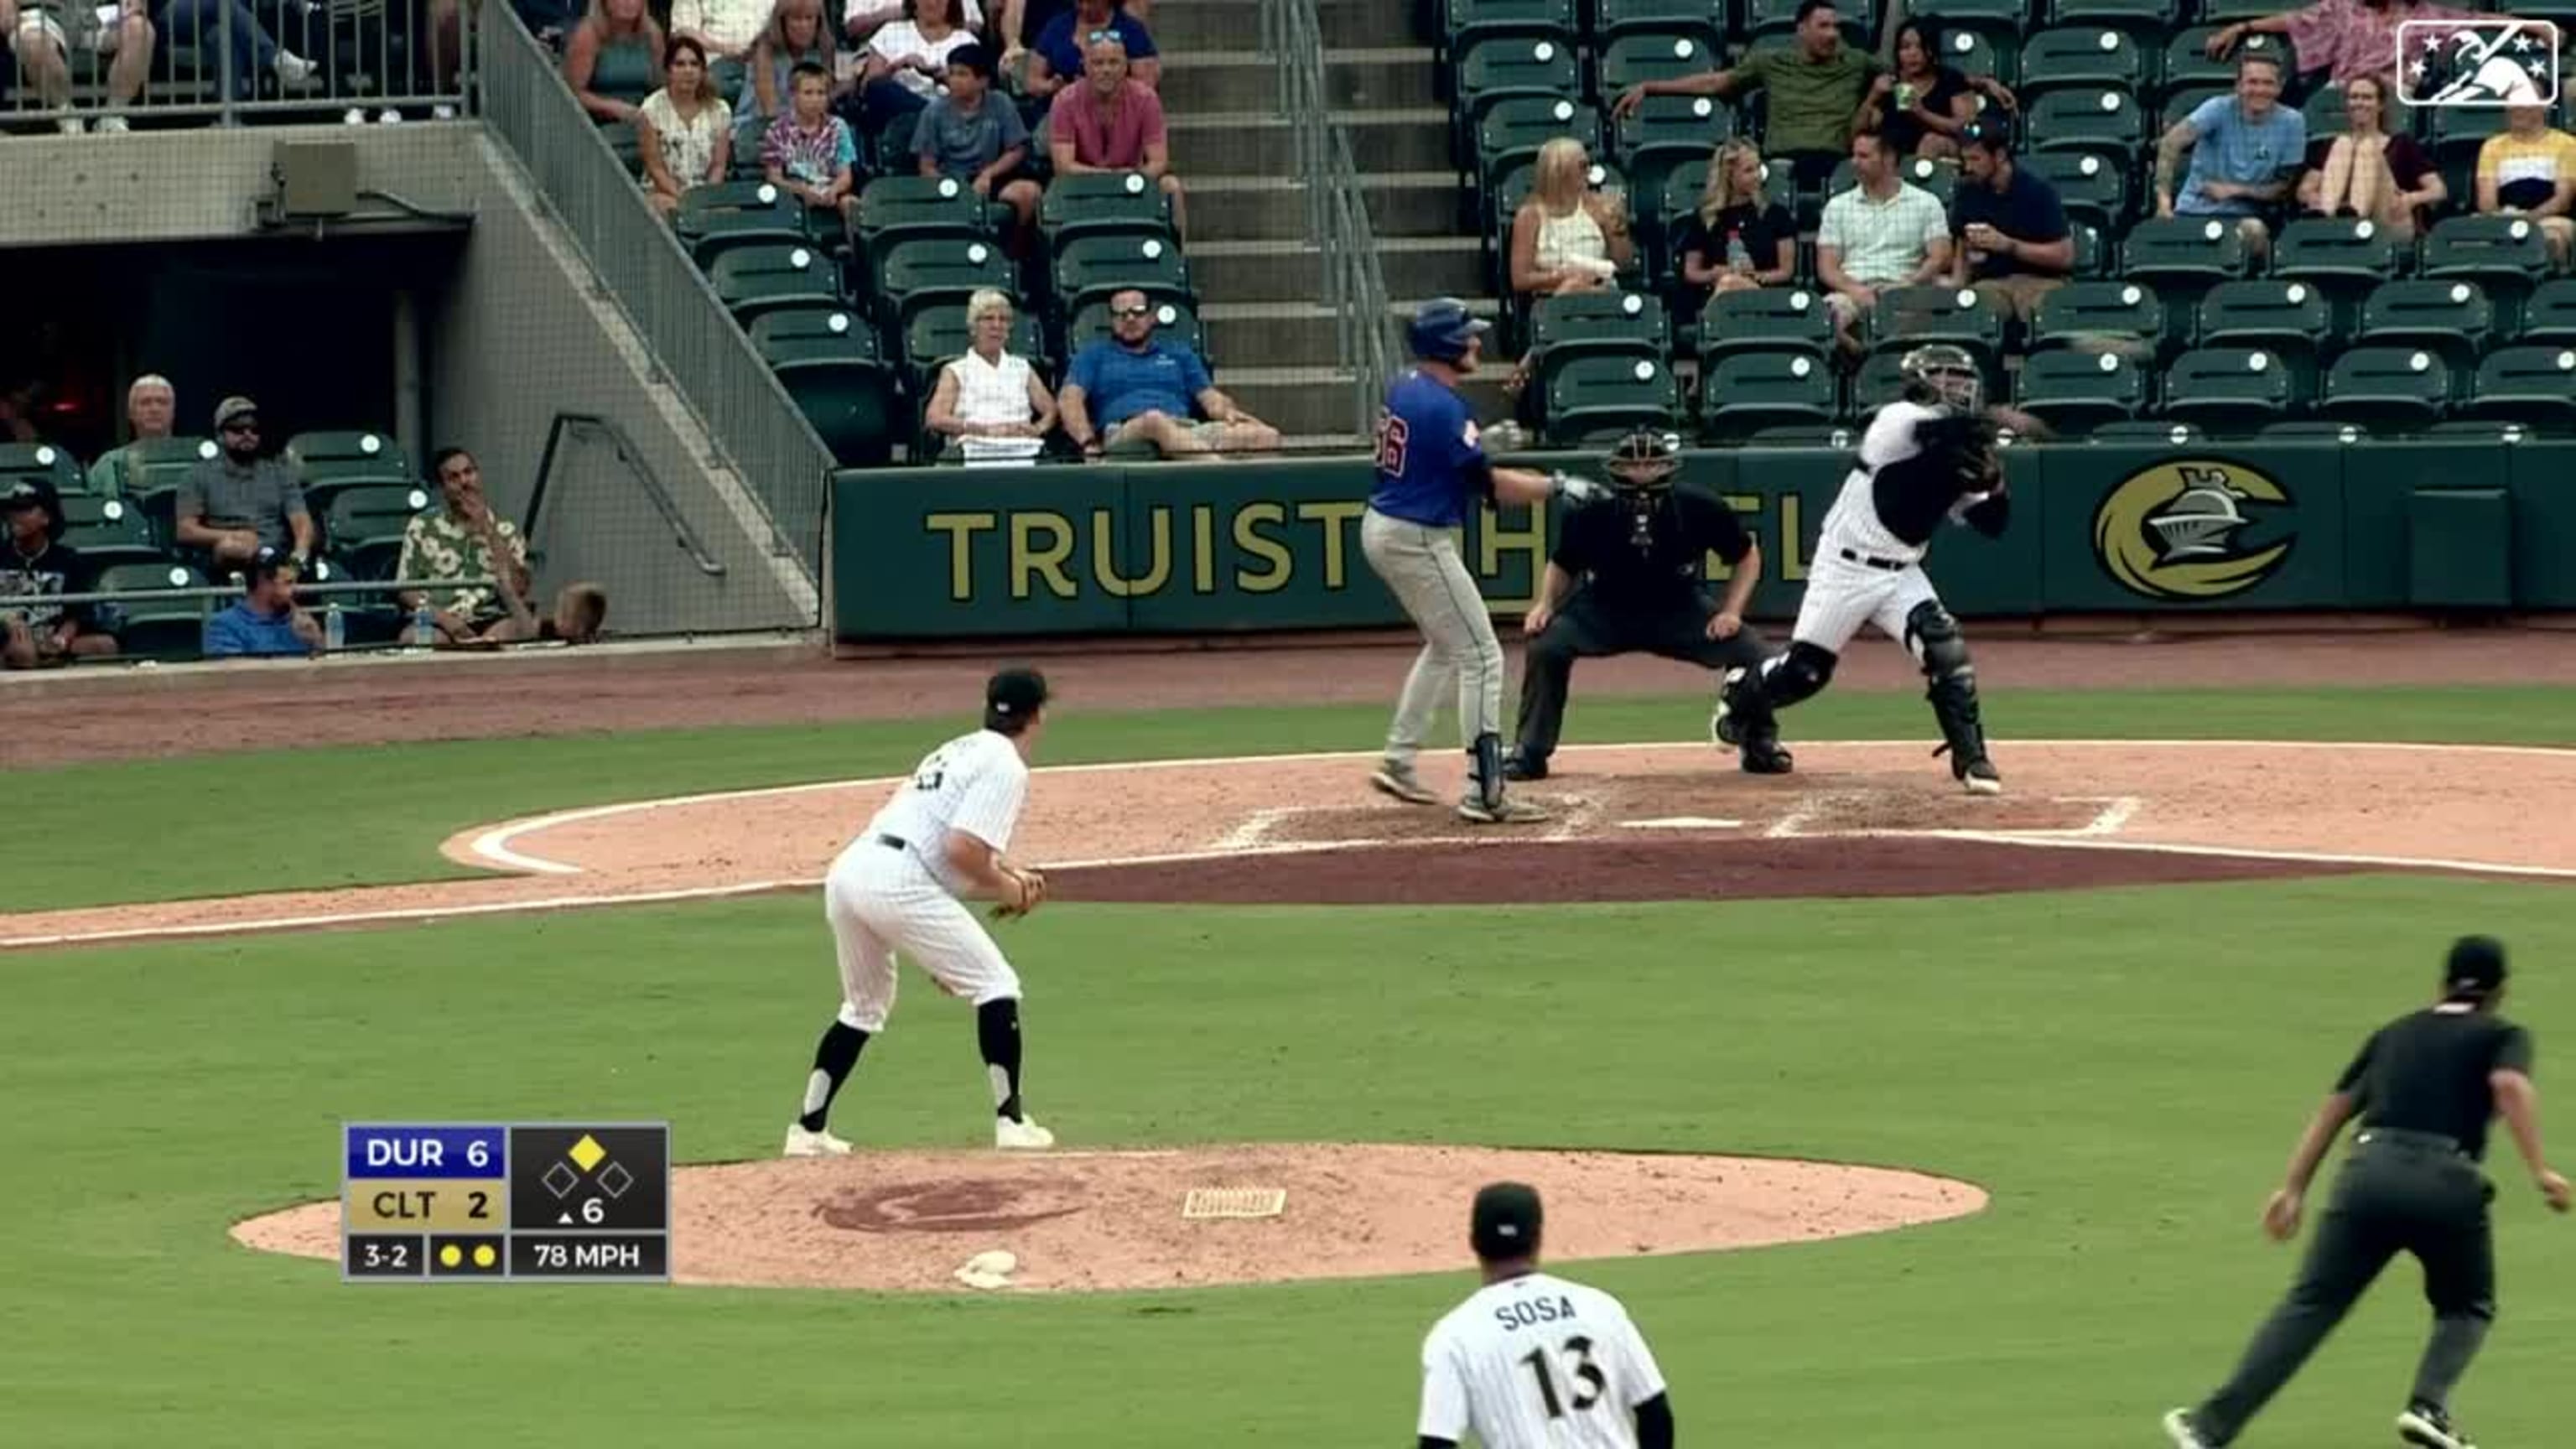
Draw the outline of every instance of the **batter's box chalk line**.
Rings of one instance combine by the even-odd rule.
[[[1287,1191],[1280,1188],[1194,1188],[1187,1191],[1181,1214],[1185,1220],[1276,1218],[1284,1213]]]

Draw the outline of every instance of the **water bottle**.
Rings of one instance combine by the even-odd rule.
[[[341,652],[345,646],[345,623],[343,607],[336,600],[326,606],[324,613],[325,652]]]
[[[1749,273],[1752,269],[1752,258],[1740,232],[1729,232],[1726,250],[1727,266],[1733,271]]]
[[[412,615],[408,643],[419,648],[434,647],[437,631],[433,612],[425,601],[417,607]]]

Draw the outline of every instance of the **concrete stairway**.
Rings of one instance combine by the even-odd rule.
[[[1258,54],[1258,9],[1247,0],[1156,0],[1151,21],[1165,64],[1161,86],[1176,169],[1189,188],[1191,233],[1186,246],[1220,387],[1302,444],[1357,443],[1360,418],[1352,399],[1353,376],[1339,368],[1333,315],[1320,302],[1322,274],[1296,170],[1292,129],[1278,117],[1276,67]],[[1475,236],[1463,230],[1461,182],[1449,162],[1447,112],[1437,94],[1431,49],[1412,43],[1408,5],[1381,0],[1321,0],[1329,98],[1349,135],[1376,231],[1389,295],[1405,316],[1419,299],[1441,295],[1474,297],[1486,291]]]

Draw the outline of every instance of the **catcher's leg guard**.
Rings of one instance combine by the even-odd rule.
[[[1927,695],[1945,743],[1939,752],[1949,753],[1953,774],[1964,781],[1981,767],[1990,774],[1973,665],[1958,623],[1937,600],[1925,600],[1907,615],[1904,640],[1928,681]]]

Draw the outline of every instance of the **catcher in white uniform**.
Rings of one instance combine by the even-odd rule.
[[[1987,753],[1973,666],[1958,622],[1943,605],[1921,565],[1933,535],[1944,522],[1961,522],[1992,538],[2009,524],[2009,496],[1996,451],[1999,422],[2033,438],[2045,433],[2035,421],[2015,411],[1981,409],[1982,376],[1973,359],[1959,347],[1932,343],[1912,350],[1901,359],[1905,396],[1879,409],[1862,438],[1858,457],[1824,522],[1789,648],[1753,669],[1729,672],[1711,728],[1723,747],[1776,736],[1775,711],[1811,697],[1827,686],[1842,652],[1865,623],[1902,643],[1928,681],[1927,692],[1955,778],[1972,794],[1999,794],[2003,784]]]
[[[968,998],[976,1008],[978,1043],[995,1101],[994,1136],[998,1148],[1037,1149],[1053,1145],[1053,1135],[1026,1114],[1021,1099],[1020,979],[963,897],[999,901],[999,914],[1023,915],[1044,900],[1047,885],[1039,871],[1011,863],[1005,855],[1027,792],[1027,760],[1044,728],[1048,689],[1042,674],[1008,669],[988,681],[982,728],[934,750],[837,857],[825,880],[825,907],[835,940],[844,1003],[819,1043],[797,1117],[785,1134],[784,1156],[846,1155],[852,1146],[826,1130],[830,1107],[870,1037],[883,1029],[895,998],[897,953],[919,965],[949,994]]]
[[[1536,1189],[1517,1183],[1495,1183],[1477,1193],[1471,1214],[1470,1239],[1485,1285],[1440,1320],[1424,1340],[1419,1449],[1451,1449],[1471,1430],[1485,1449],[1671,1449],[1675,1431],[1666,1385],[1653,1355],[1620,1302],[1604,1292],[1543,1273],[1537,1268],[1543,1214]]]

